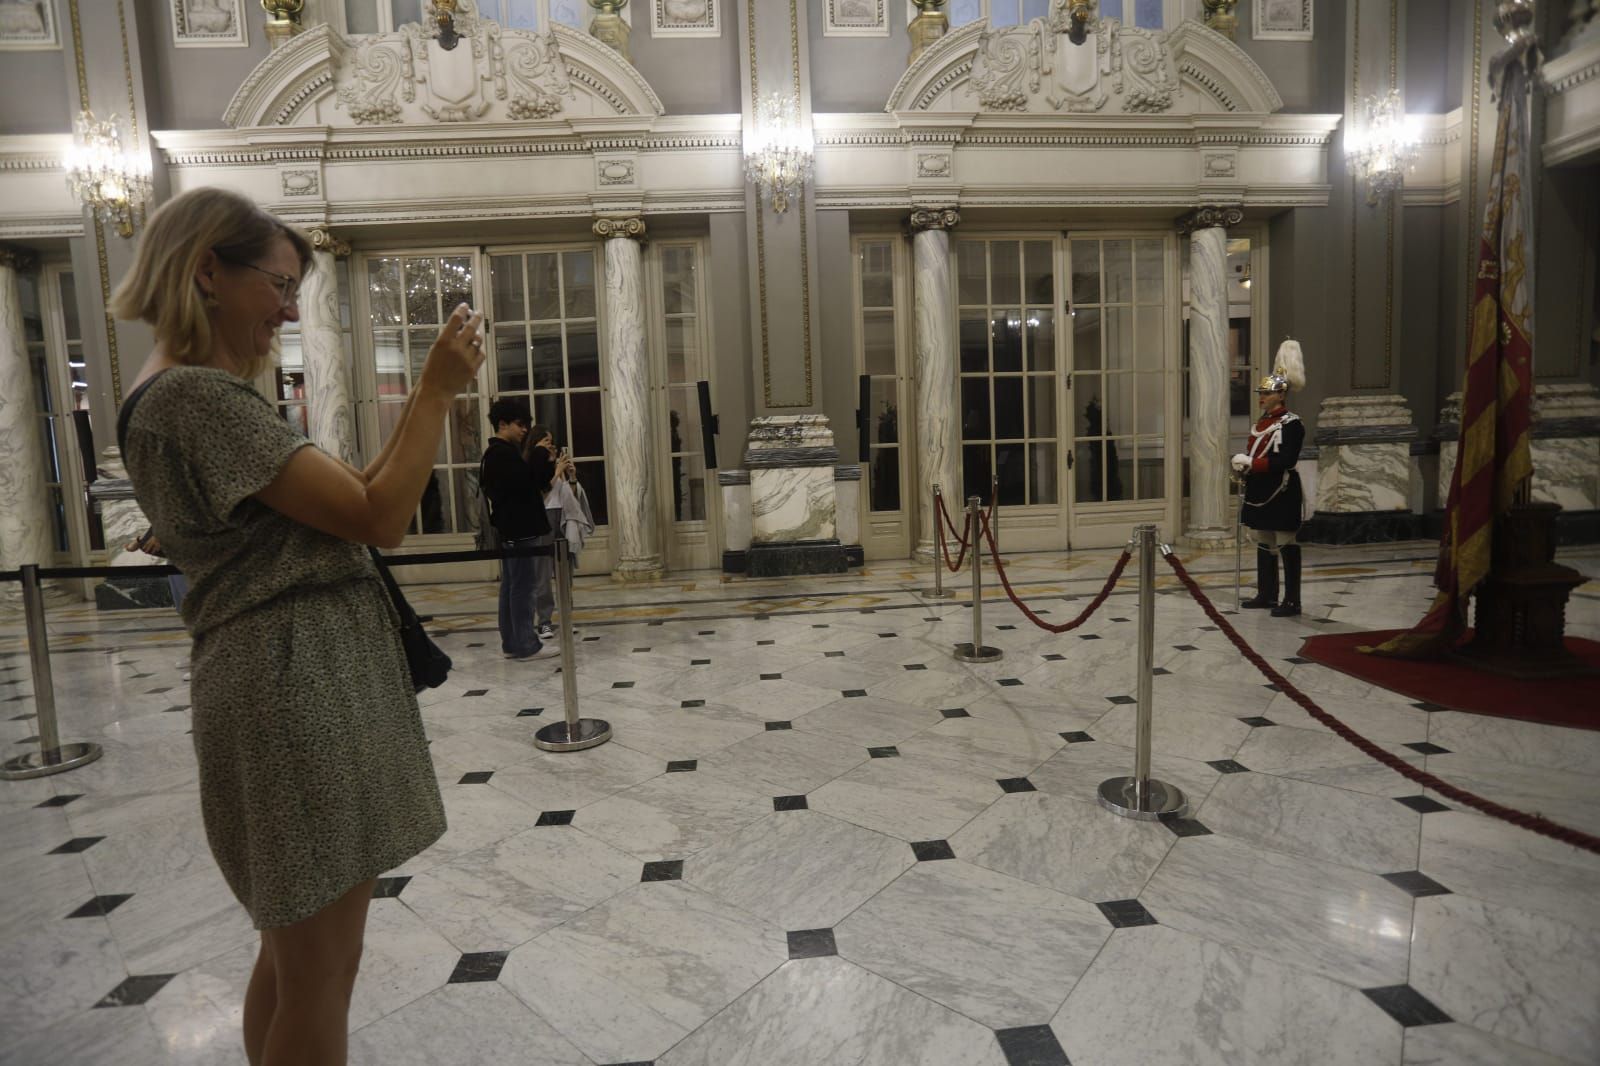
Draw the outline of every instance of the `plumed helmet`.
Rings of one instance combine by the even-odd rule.
[[[1261,379],[1257,392],[1262,393],[1287,392],[1293,389],[1303,388],[1305,381],[1303,353],[1298,342],[1291,338],[1285,340],[1280,346],[1276,354],[1274,368],[1272,372]]]

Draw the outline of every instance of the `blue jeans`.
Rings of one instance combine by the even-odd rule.
[[[520,657],[537,653],[543,647],[536,632],[534,605],[536,557],[501,559],[502,572],[499,590],[499,611],[498,626],[502,641],[502,650],[505,654]],[[503,542],[506,549],[533,546],[539,538],[522,538]]]

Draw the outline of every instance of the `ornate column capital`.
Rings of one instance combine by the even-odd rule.
[[[1243,208],[1238,205],[1201,205],[1177,219],[1177,227],[1180,234],[1187,236],[1196,230],[1208,228],[1224,228],[1241,223],[1243,219]]]
[[[947,230],[955,228],[961,221],[958,209],[953,206],[940,208],[920,207],[913,209],[908,219],[908,227],[913,233],[934,229],[942,229]]]
[[[20,273],[30,272],[37,265],[37,256],[32,250],[14,245],[0,244],[0,266],[8,267]]]
[[[308,234],[314,250],[330,253],[337,258],[346,258],[351,254],[352,248],[348,241],[337,238],[329,229],[322,227],[317,227],[310,230]]]
[[[613,239],[622,238],[643,241],[647,228],[645,221],[638,217],[609,218],[604,216],[593,223],[592,229],[595,235],[604,239]]]

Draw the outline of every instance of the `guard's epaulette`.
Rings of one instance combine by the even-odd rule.
[[[1291,411],[1285,411],[1283,415],[1276,420],[1276,424],[1282,425],[1294,421],[1299,421],[1300,417]]]

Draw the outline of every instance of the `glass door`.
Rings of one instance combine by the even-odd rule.
[[[661,487],[655,498],[668,570],[706,569],[720,565],[720,539],[716,535],[720,511],[717,484],[706,468],[697,381],[710,379],[702,245],[695,240],[655,243],[655,265],[658,276],[660,343],[654,346],[661,355],[652,379],[661,382],[655,426],[657,466],[654,483]]]
[[[1167,413],[1172,406],[1174,333],[1169,258],[1175,253],[1169,236],[1073,235],[1068,250],[1070,264],[1068,416],[1072,445],[1066,459],[1072,503],[1072,543],[1076,546],[1114,545],[1125,539],[1131,524],[1141,521],[1168,521],[1169,457],[1175,455]]]
[[[869,408],[866,414],[869,458],[862,472],[864,506],[861,511],[861,540],[865,558],[905,558],[910,548],[904,453],[914,427],[904,423],[906,389],[907,335],[904,256],[905,242],[897,235],[857,237],[855,251],[857,302],[857,373],[869,378]],[[846,445],[840,448],[851,463],[860,452]],[[839,439],[857,444],[855,433],[840,434]]]

